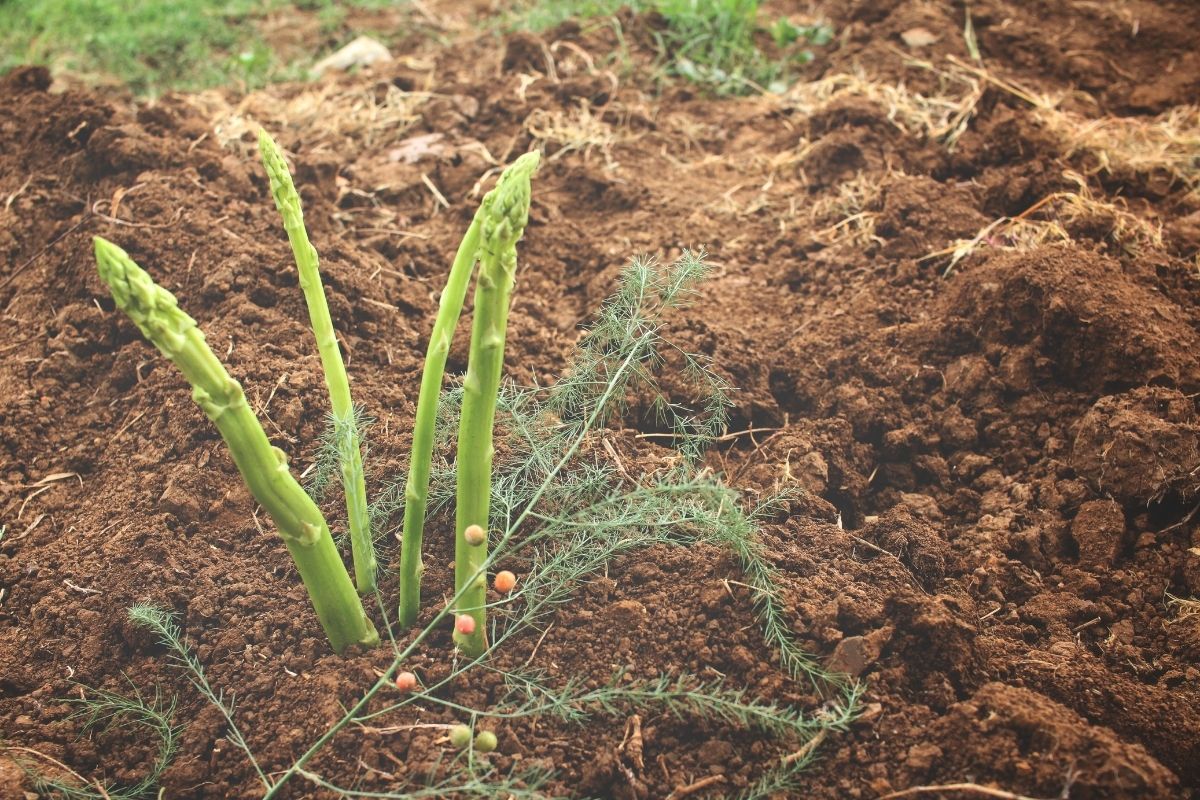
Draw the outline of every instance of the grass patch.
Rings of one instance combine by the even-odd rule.
[[[545,30],[570,19],[588,19],[612,16],[624,6],[636,13],[659,15],[665,24],[655,34],[662,63],[668,74],[694,82],[718,94],[744,94],[760,91],[781,92],[790,84],[798,67],[812,60],[813,54],[809,46],[822,46],[832,39],[832,29],[823,25],[797,25],[784,16],[767,23],[760,16],[760,0],[586,0],[580,3],[569,0],[535,0],[521,7],[508,19],[507,26],[514,29]]]
[[[197,89],[234,81],[258,86],[279,69],[266,43],[255,35],[254,18],[263,6],[253,0],[196,0],[184,3],[143,0],[18,0],[0,5],[0,44],[5,52],[0,61],[0,71],[25,63],[44,64],[93,79],[118,78],[139,94],[154,94],[170,88]]]
[[[343,6],[379,7],[379,0],[352,0],[348,4],[322,0],[287,3],[282,0],[190,0],[181,3],[168,0],[8,0],[0,4],[0,74],[22,64],[44,64],[57,71],[67,71],[92,81],[121,81],[137,94],[156,95],[168,90],[195,90],[233,83],[249,90],[273,80],[300,78],[303,64],[284,63],[260,34],[257,23],[268,13],[286,10],[314,13],[322,20],[340,14]]]

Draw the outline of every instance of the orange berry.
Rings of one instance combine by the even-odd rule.
[[[511,592],[515,586],[516,582],[516,577],[512,571],[505,570],[495,574],[493,585],[498,592],[505,593]]]
[[[417,679],[414,673],[406,671],[398,673],[395,680],[395,684],[398,689],[403,692],[410,692],[417,688]]]
[[[475,632],[476,626],[476,622],[474,618],[468,614],[461,614],[456,617],[455,624],[455,628],[457,632],[463,635],[469,635]]]
[[[480,525],[474,524],[467,526],[463,533],[464,538],[467,543],[472,546],[478,546],[484,543],[486,539],[486,533]]]

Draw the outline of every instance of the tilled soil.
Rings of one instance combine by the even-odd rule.
[[[177,372],[117,313],[95,274],[89,237],[99,233],[122,245],[196,317],[297,469],[311,464],[326,413],[324,385],[289,252],[253,153],[253,125],[266,124],[292,154],[356,397],[373,416],[371,482],[402,472],[423,352],[444,273],[476,203],[480,176],[530,147],[544,147],[511,322],[506,370],[516,381],[550,383],[629,256],[706,246],[719,268],[674,331],[738,387],[730,430],[767,429],[723,441],[709,462],[751,498],[790,486],[808,498],[762,531],[783,576],[794,633],[810,652],[866,681],[865,712],[848,733],[830,736],[807,780],[806,798],[872,798],[919,785],[971,782],[1043,798],[1183,798],[1198,786],[1200,617],[1171,601],[1200,594],[1200,273],[1200,205],[1192,165],[1078,146],[1086,124],[1153,126],[1198,97],[1200,8],[1190,3],[981,2],[970,5],[983,68],[966,47],[961,5],[898,1],[830,4],[837,36],[804,77],[857,76],[870,87],[818,96],[802,84],[786,96],[716,99],[650,76],[654,20],[626,19],[621,42],[606,25],[439,47],[414,40],[413,52],[376,72],[250,95],[169,96],[151,104],[53,84],[42,69],[15,70],[0,84],[0,397],[0,715],[6,744],[34,749],[86,775],[135,780],[151,753],[139,737],[119,731],[81,738],[65,699],[84,686],[163,688],[181,693],[182,751],[165,778],[166,797],[257,797],[258,782],[224,728],[150,638],[123,620],[129,603],[151,599],[176,610],[213,684],[237,695],[238,719],[268,772],[285,768],[375,679],[388,654],[331,655],[284,551]],[[748,687],[756,697],[814,707],[809,687],[787,680],[761,638],[735,563],[716,548],[662,548],[621,558],[585,589],[542,639],[521,640],[506,659],[600,682],[622,667],[643,677],[688,670]],[[711,773],[726,778],[696,797],[738,792],[780,757],[778,746],[718,725],[662,714],[644,720],[644,769],[634,769],[620,749],[627,720],[603,715],[574,727],[543,720],[501,724],[497,767],[552,766],[559,793],[658,798]],[[368,789],[418,785],[447,752],[434,731],[350,729],[311,764],[326,779]],[[962,125],[924,126],[909,102],[881,86],[963,101]],[[445,519],[430,524],[430,599],[446,591],[451,553]],[[448,630],[411,662],[426,681],[447,672]],[[655,459],[633,413],[613,438],[630,459]],[[484,704],[503,688],[492,673],[454,689],[465,703]],[[0,760],[3,795],[21,797],[22,772]],[[389,725],[452,721],[433,708],[387,721]],[[999,224],[1056,195],[1022,219],[1052,220],[1058,229]],[[327,796],[298,778],[286,796]],[[1030,103],[1045,94],[1058,99],[1058,118]],[[466,342],[458,342],[449,369],[465,367]],[[960,259],[946,248],[976,240]]]

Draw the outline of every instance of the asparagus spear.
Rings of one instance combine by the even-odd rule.
[[[439,302],[439,309],[428,346],[418,399],[409,472],[405,489],[405,508],[401,550],[399,622],[403,626],[411,626],[416,620],[420,605],[423,530],[426,513],[435,424],[442,382],[452,337],[459,320],[474,267],[480,256],[480,233],[500,193],[511,194],[513,184],[524,184],[526,217],[528,206],[529,180],[540,159],[535,152],[521,157],[502,174],[497,185],[484,199],[460,244]],[[520,225],[522,231],[525,223],[523,215]],[[482,527],[487,525],[486,512]],[[518,229],[514,242],[521,235]]]
[[[479,260],[480,267],[476,286],[471,341],[459,429],[457,459],[455,579],[459,615],[471,615],[476,623],[468,633],[459,625],[454,634],[454,640],[467,657],[479,657],[486,649],[485,615],[487,536],[473,546],[464,533],[473,524],[488,530],[493,449],[493,424],[502,371],[508,315],[517,262],[516,245],[527,225],[531,194],[530,179],[540,160],[537,152],[522,155],[502,175],[496,187],[484,198],[481,208]]]
[[[377,563],[370,523],[360,442],[347,374],[334,330],[320,275],[318,256],[307,235],[300,201],[282,152],[265,130],[259,130],[259,148],[270,182],[271,192],[280,214],[292,248],[326,380],[338,441],[339,463],[346,502],[357,591],[364,594],[376,589]]]
[[[220,431],[249,490],[275,522],[305,584],[319,620],[335,651],[340,653],[351,644],[376,645],[380,638],[366,615],[320,511],[289,471],[284,453],[270,444],[239,383],[233,379],[209,348],[195,321],[178,307],[176,297],[159,285],[118,246],[100,237],[93,238],[99,274],[110,289],[117,306],[131,318],[145,337],[179,368],[193,388],[193,399]]]
[[[415,622],[420,608],[420,593],[423,568],[422,555],[424,522],[426,514],[434,438],[434,430],[444,372],[453,334],[458,322],[478,253],[480,217],[477,213],[460,244],[440,299],[438,312],[428,346],[418,398],[409,471],[405,487],[404,523],[401,544],[399,584],[400,590],[399,625],[410,628]]]

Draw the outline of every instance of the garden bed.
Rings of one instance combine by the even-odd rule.
[[[1033,797],[1188,798],[1198,784],[1200,595],[1200,417],[1200,195],[1197,39],[1200,10],[1191,5],[986,2],[971,5],[980,61],[964,39],[962,9],[907,2],[832,4],[834,40],[786,94],[714,99],[683,84],[656,85],[651,73],[653,20],[624,18],[624,45],[606,25],[480,39],[457,49],[430,44],[374,72],[238,95],[213,91],[138,104],[115,92],[52,85],[44,69],[18,69],[0,80],[0,524],[0,661],[1,795],[21,796],[21,762],[56,770],[25,747],[88,775],[132,783],[153,758],[153,743],[135,729],[84,737],[65,699],[88,687],[180,693],[181,749],[162,779],[168,797],[257,797],[260,786],[216,710],[205,705],[151,636],[125,621],[131,603],[151,600],[174,610],[212,684],[237,697],[237,720],[267,773],[287,768],[389,665],[389,652],[332,655],[283,547],[177,373],[112,306],[91,259],[93,234],[116,241],[181,299],[298,471],[312,463],[326,414],[324,385],[291,259],[253,149],[259,123],[291,154],[356,396],[372,416],[369,485],[403,474],[425,346],[445,272],[491,171],[529,149],[543,149],[509,329],[506,375],[523,385],[552,383],[630,255],[706,247],[717,269],[690,307],[672,317],[674,335],[736,386],[729,427],[706,461],[751,502],[786,487],[799,493],[760,533],[779,572],[793,634],[806,651],[865,682],[861,712],[848,731],[825,736],[802,793],[809,798],[874,798],[921,785],[974,782]],[[500,663],[603,684],[619,669],[642,679],[688,672],[817,714],[824,699],[786,674],[763,639],[737,560],[714,545],[660,546],[619,556],[540,631],[509,644]],[[719,774],[692,797],[736,795],[789,753],[778,743],[722,723],[639,709],[641,758],[630,755],[631,710],[574,724],[537,717],[498,723],[497,769],[551,768],[550,793],[655,799]],[[450,757],[438,730],[411,726],[456,721],[449,711],[426,706],[345,730],[308,765],[327,782],[373,790],[420,786]],[[625,470],[649,468],[670,455],[636,405],[605,437]],[[451,521],[443,515],[428,524],[426,601],[452,593]],[[451,669],[449,626],[406,664],[428,683]],[[483,707],[502,693],[501,677],[482,671],[452,685],[456,701]],[[282,796],[334,796],[298,776]],[[468,351],[460,331],[447,368],[461,374]],[[384,597],[395,598],[395,550],[389,542]],[[611,65],[602,56],[623,46],[629,57]]]

